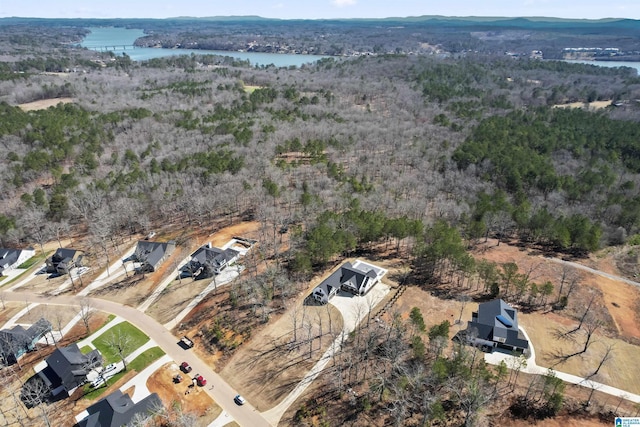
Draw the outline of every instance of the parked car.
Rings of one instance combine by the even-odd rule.
[[[195,345],[194,344],[187,336],[183,336],[180,341],[181,345],[185,347],[186,348],[191,348]]]
[[[246,402],[246,400],[239,394],[234,397],[234,402],[239,405],[244,405]]]
[[[90,387],[93,388],[97,388],[103,385],[106,381],[103,376],[99,376],[91,382]]]
[[[191,372],[192,368],[186,361],[181,363],[180,368],[183,371],[181,372],[187,373]]]
[[[105,366],[102,372],[103,374],[106,373],[110,372],[117,369],[117,365],[116,363],[112,363],[106,366]]]
[[[206,379],[202,376],[201,375],[197,375],[195,378],[198,386],[205,386],[207,383]]]
[[[173,377],[174,384],[175,383],[181,383],[183,378],[182,377],[180,374],[178,374]]]

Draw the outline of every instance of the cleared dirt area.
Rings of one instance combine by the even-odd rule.
[[[190,278],[184,278],[180,280],[173,280],[169,286],[162,293],[156,302],[147,310],[147,314],[154,318],[163,324],[173,319],[178,314],[203,290],[210,284],[212,279],[208,279],[195,281]],[[178,264],[199,247],[209,242],[215,247],[221,247],[228,243],[233,237],[238,236],[256,240],[260,224],[257,222],[243,222],[238,224],[223,228],[214,232],[213,234],[203,233],[191,238],[194,243],[188,251],[183,251],[178,257]]]
[[[612,100],[602,100],[604,101],[582,102],[576,102],[564,104],[559,104],[553,106],[556,108],[582,108],[590,110],[595,110],[605,108],[611,106]]]
[[[537,282],[549,280],[554,284],[556,296],[561,274],[574,274],[580,277],[576,290],[570,298],[568,307],[564,310],[555,312],[520,313],[519,318],[531,339],[537,355],[536,363],[540,366],[550,367],[558,363],[557,354],[570,354],[581,349],[584,340],[584,330],[574,334],[576,340],[558,339],[558,334],[571,329],[576,326],[590,299],[595,296],[593,308],[602,324],[594,335],[594,342],[583,355],[573,357],[565,363],[555,366],[557,370],[580,376],[588,375],[595,370],[607,345],[613,346],[613,358],[606,363],[595,380],[619,388],[640,394],[640,372],[636,367],[640,348],[637,344],[640,337],[640,327],[637,316],[637,309],[640,298],[640,289],[622,282],[610,279],[549,260],[536,251],[502,243],[497,247],[497,241],[489,240],[486,250],[476,255],[499,264],[513,262],[517,264],[520,272],[530,272],[530,280]],[[612,254],[609,250],[575,262],[609,273],[623,276],[616,267]],[[463,321],[469,320],[463,316]]]
[[[210,284],[210,280],[194,280],[190,278],[184,278],[180,280],[174,280],[162,293],[158,299],[146,312],[149,315],[161,323],[164,324],[172,320],[202,291]]]
[[[446,300],[439,298],[433,296],[428,292],[416,287],[409,287],[398,300],[391,311],[397,310],[407,322],[410,312],[413,307],[418,307],[422,314],[427,330],[433,326],[441,323],[447,319],[451,325],[450,330],[450,339],[461,329],[465,329],[467,320],[471,319],[471,313],[477,309],[478,304],[470,302],[464,304],[455,300]],[[455,324],[460,316],[462,310],[462,320],[460,324]]]
[[[67,98],[61,98],[47,99],[35,101],[27,103],[17,105],[24,111],[29,111],[46,109],[52,106],[55,106],[61,103],[63,104],[70,103],[74,102],[73,98],[65,97]]]
[[[77,310],[72,307],[65,307],[45,304],[41,304],[32,308],[26,313],[18,319],[17,323],[26,324],[30,324],[34,323],[41,318],[45,318],[51,322],[54,330],[57,330],[59,325],[63,327],[67,325],[73,318],[77,314]]]
[[[181,372],[177,364],[170,363],[163,366],[151,375],[148,379],[146,384],[149,391],[157,393],[168,409],[169,408],[179,406],[184,413],[192,413],[198,417],[195,426],[208,426],[223,411],[200,386],[188,387],[191,383],[189,375]],[[172,378],[179,373],[183,378],[182,383],[175,383]]]
[[[37,274],[27,283],[19,288],[20,291],[39,293],[53,292],[61,286],[68,280],[69,276],[65,275],[57,276],[46,273],[43,269]]]
[[[243,345],[220,372],[221,376],[248,399],[259,411],[265,411],[274,406],[292,390],[329,347],[342,327],[342,316],[332,305],[305,305],[303,301],[307,294],[303,294],[292,306],[287,314],[281,315],[247,343]],[[293,326],[293,317],[296,316],[298,330],[294,341]],[[317,338],[320,334],[320,325],[322,325],[322,338]],[[309,343],[308,336],[316,337]]]
[[[0,327],[20,311],[26,307],[26,303],[12,302],[5,302],[3,307],[0,311]]]
[[[560,353],[569,354],[581,350],[586,335],[582,331],[574,334],[570,339],[561,339],[557,336],[567,330],[577,326],[577,322],[568,320],[554,313],[541,314],[534,313],[520,315],[520,322],[527,332],[536,350],[536,364],[545,367],[552,367],[556,370],[583,377],[589,376],[595,371],[608,346],[613,348],[612,358],[607,361],[593,380],[640,395],[640,370],[633,368],[637,365],[640,348],[621,340],[609,338],[596,332],[593,343],[584,355],[574,356],[564,363],[558,364],[558,359],[554,356]]]
[[[220,247],[227,243],[235,236],[258,240],[260,227],[260,223],[256,221],[252,221],[248,222],[244,222],[229,226],[216,231],[205,239],[207,241],[202,243],[211,242],[213,246]]]

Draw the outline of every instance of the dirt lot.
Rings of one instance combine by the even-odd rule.
[[[34,278],[24,285],[19,288],[19,291],[39,293],[45,293],[54,291],[64,283],[70,277],[67,275],[58,276],[56,277],[43,271],[40,273],[36,274]]]
[[[15,302],[4,302],[4,308],[0,310],[0,327],[15,315],[21,310],[25,308],[25,303]]]
[[[427,330],[433,326],[447,320],[450,322],[450,339],[461,329],[466,328],[466,321],[471,318],[471,313],[477,309],[477,305],[471,302],[463,304],[455,300],[444,300],[433,296],[429,293],[416,287],[409,287],[398,300],[392,309],[401,312],[404,319],[408,320],[410,311],[414,307],[418,307],[423,316]],[[462,320],[460,324],[455,323],[460,317],[462,310]]]
[[[71,98],[56,98],[50,99],[40,100],[32,102],[17,105],[24,111],[29,111],[46,109],[52,106],[56,106],[60,103],[70,103],[75,101]]]
[[[292,390],[330,345],[334,338],[329,332],[329,323],[335,336],[342,328],[342,316],[332,305],[303,305],[304,294],[291,306],[298,307],[270,322],[259,334],[254,334],[252,340],[241,347],[220,372],[221,376],[249,400],[260,411],[264,411],[274,406]],[[302,315],[311,326],[311,336],[319,335],[319,324],[323,324],[323,337],[320,341],[317,337],[311,344],[312,354],[309,358],[310,343],[303,342],[310,330],[302,326]],[[298,323],[297,341],[294,342],[293,329],[293,315],[297,315]]]
[[[201,280],[195,281],[190,278],[183,278],[181,281],[175,280],[164,290],[158,300],[145,312],[149,315],[161,323],[164,324],[172,320],[203,290],[210,284],[210,280]]]
[[[564,268],[580,277],[578,288],[570,300],[567,309],[557,312],[520,313],[520,321],[530,336],[537,354],[537,364],[548,368],[558,361],[552,357],[559,352],[570,354],[576,350],[584,340],[582,333],[577,334],[577,342],[558,340],[556,336],[558,331],[565,331],[578,324],[577,319],[584,311],[591,296],[596,295],[594,302],[604,324],[596,334],[594,343],[582,357],[577,356],[562,365],[556,366],[557,370],[576,375],[585,375],[594,371],[604,351],[605,345],[614,345],[613,358],[601,370],[597,380],[606,384],[636,393],[640,393],[640,371],[629,367],[636,366],[640,347],[636,344],[640,338],[640,326],[637,315],[637,309],[640,298],[640,289],[636,287],[550,261],[536,252],[501,243],[498,247],[495,241],[490,240],[487,250],[479,256],[498,263],[515,262],[519,267],[520,272],[531,272],[531,280],[538,282],[549,280],[557,287]],[[613,274],[622,275],[615,266],[612,253],[605,252],[577,261],[581,264]]]
[[[602,101],[594,101],[589,103],[581,102],[576,102],[564,104],[559,104],[553,106],[556,108],[582,108],[592,110],[596,110],[608,107],[612,105],[612,100],[604,100]]]
[[[59,324],[63,327],[69,323],[78,312],[71,307],[65,307],[43,304],[41,304],[31,309],[23,316],[19,319],[17,323],[30,324],[34,323],[38,320],[43,317],[51,322],[54,330],[58,330]]]
[[[195,414],[198,418],[196,426],[206,427],[223,411],[211,398],[208,394],[199,387],[188,388],[190,382],[187,374],[181,373],[177,364],[173,363],[169,363],[162,367],[149,377],[146,384],[149,391],[157,393],[168,408],[173,407],[177,403],[183,411]],[[178,384],[174,383],[173,378],[177,374],[181,374],[184,381]]]
[[[195,281],[189,278],[184,278],[181,280],[174,280],[165,290],[158,299],[149,309],[147,313],[163,324],[174,318],[178,314],[203,290],[211,283],[210,279]],[[238,224],[223,228],[211,234],[206,233],[202,233],[191,239],[195,244],[187,251],[180,255],[180,262],[199,247],[209,242],[215,247],[221,247],[226,244],[235,236],[239,236],[254,239],[258,237],[257,232],[260,226],[259,222],[243,222]]]

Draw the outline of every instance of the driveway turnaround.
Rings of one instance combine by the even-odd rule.
[[[487,363],[496,365],[505,360],[506,365],[511,369],[518,369],[523,372],[531,374],[544,375],[552,373],[558,378],[568,383],[594,389],[597,391],[629,400],[636,403],[640,403],[640,395],[635,394],[588,379],[536,365],[535,358],[535,352],[532,342],[524,329],[521,325],[519,328],[529,342],[530,357],[526,359],[526,366],[516,357],[509,354],[499,352],[487,353],[484,358]]]
[[[343,317],[343,328],[340,335],[334,341],[321,357],[319,361],[309,370],[305,376],[287,396],[276,406],[267,411],[263,412],[264,417],[273,425],[277,425],[288,408],[292,404],[298,399],[317,377],[332,358],[336,354],[341,350],[342,345],[349,335],[358,325],[362,321],[371,314],[375,306],[387,295],[390,290],[389,286],[379,283],[372,288],[366,296],[358,296],[342,291],[341,291],[329,301],[333,305],[340,311]]]

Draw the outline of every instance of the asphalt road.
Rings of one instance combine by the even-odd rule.
[[[143,331],[161,347],[169,357],[178,363],[186,360],[193,368],[192,373],[203,375],[207,380],[207,385],[203,388],[215,401],[225,411],[241,426],[251,427],[272,426],[248,401],[244,406],[239,406],[234,403],[233,398],[238,393],[204,362],[198,358],[192,350],[185,350],[178,345],[179,338],[174,336],[162,325],[152,318],[134,308],[109,301],[89,297],[90,304],[95,309],[120,316]],[[5,301],[32,302],[53,305],[80,306],[80,298],[76,296],[44,296],[23,292],[5,292],[3,296]]]

